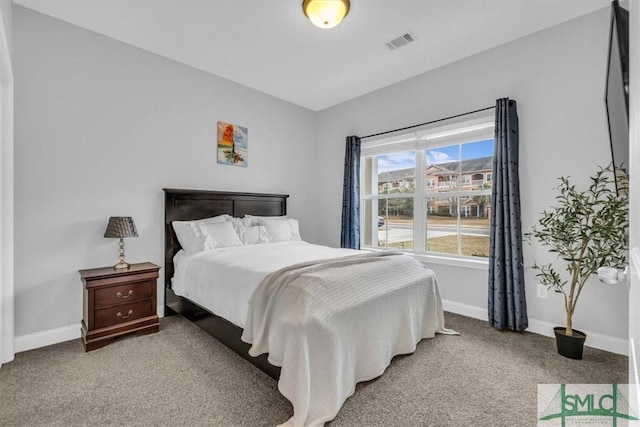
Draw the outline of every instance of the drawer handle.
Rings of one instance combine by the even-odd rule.
[[[117,312],[117,317],[122,319],[126,319],[130,317],[133,313],[133,310],[129,310],[127,315],[123,315],[121,312]]]
[[[129,290],[128,294],[127,295],[123,295],[121,292],[117,292],[116,296],[119,298],[125,299],[133,295],[133,290]]]

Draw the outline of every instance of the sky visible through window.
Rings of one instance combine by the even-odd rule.
[[[406,151],[404,152],[394,153],[378,156],[378,173],[411,168],[415,168],[415,151]],[[484,140],[468,143],[462,145],[462,160],[466,160],[491,156],[493,152],[493,139]],[[427,150],[427,164],[433,164],[445,163],[459,160],[459,144],[436,148]]]

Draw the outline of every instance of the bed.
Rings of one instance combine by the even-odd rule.
[[[167,313],[180,313],[279,382],[279,391],[293,403],[294,415],[285,426],[321,425],[335,416],[344,402],[355,391],[355,384],[381,375],[394,355],[412,353],[421,339],[454,332],[445,328],[440,298],[434,274],[414,259],[397,251],[367,252],[327,248],[300,241],[269,242],[258,245],[238,245],[205,251],[190,252],[185,257],[172,225],[173,221],[195,220],[227,214],[233,217],[256,216],[269,218],[286,215],[286,195],[242,193],[165,189],[165,297]],[[226,310],[227,292],[241,295],[239,301],[247,300],[246,309]],[[235,269],[242,269],[244,275],[238,275]]]

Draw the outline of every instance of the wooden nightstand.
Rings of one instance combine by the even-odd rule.
[[[108,344],[118,337],[127,334],[134,333],[147,334],[159,331],[159,319],[157,315],[157,282],[159,266],[152,263],[131,264],[128,270],[116,270],[112,267],[80,270],[79,272],[84,285],[84,317],[81,330],[83,344],[87,352]]]

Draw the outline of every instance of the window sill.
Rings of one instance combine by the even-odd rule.
[[[406,254],[414,257],[419,261],[428,265],[433,264],[445,265],[463,268],[488,271],[488,259],[486,258],[479,259],[467,258],[451,257],[444,255],[422,254],[418,254],[411,252],[402,251]],[[386,250],[384,248],[362,247],[361,250],[374,251]]]

